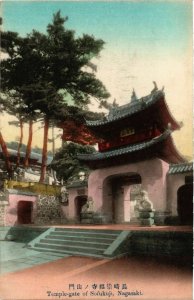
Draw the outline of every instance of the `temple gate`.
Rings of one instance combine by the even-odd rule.
[[[132,186],[132,181],[130,184],[130,177],[135,175],[136,180],[133,184],[141,184],[142,190],[145,190],[151,202],[153,203],[154,211],[159,214],[170,213],[167,198],[167,181],[166,179],[170,164],[177,164],[184,163],[185,159],[178,153],[172,139],[171,133],[175,130],[180,129],[180,125],[172,116],[168,108],[163,90],[158,90],[156,84],[154,89],[148,96],[138,99],[134,91],[133,92],[130,103],[119,107],[112,107],[107,116],[100,120],[94,121],[87,121],[87,126],[91,131],[100,141],[98,145],[99,151],[96,153],[85,155],[80,153],[79,159],[89,166],[91,171],[88,182],[88,196],[93,198],[94,204],[94,211],[101,219],[101,223],[113,223],[133,222],[137,219],[135,215],[135,200],[130,198],[134,194],[130,190]]]

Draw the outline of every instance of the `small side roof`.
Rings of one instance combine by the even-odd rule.
[[[193,172],[193,162],[187,162],[189,163],[174,164],[170,165],[168,174],[178,174],[190,172]]]
[[[31,151],[30,158],[30,159],[35,161],[35,163],[39,164],[37,165],[41,165],[42,155],[38,153],[32,152]],[[8,148],[8,153],[9,151],[10,156],[15,157],[17,157],[17,150],[12,149]],[[52,156],[48,156],[47,159],[47,164],[48,166],[51,162],[53,158]],[[26,153],[24,152],[20,152],[20,156],[21,158],[25,158]],[[2,150],[0,146],[0,154],[2,154]]]

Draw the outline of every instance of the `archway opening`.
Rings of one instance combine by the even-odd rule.
[[[185,184],[178,189],[177,194],[177,210],[180,222],[180,225],[192,225],[193,223],[193,185],[191,184]]]
[[[105,208],[107,212],[108,210],[112,211],[112,223],[131,223],[132,219],[136,216],[134,211],[136,202],[135,201],[134,197],[131,196],[131,192],[130,192],[133,187],[139,185],[141,186],[141,177],[139,174],[135,173],[128,173],[126,174],[122,174],[109,177],[107,181],[105,195],[106,193],[104,200],[104,208]]]
[[[75,199],[75,206],[76,214],[76,218],[78,222],[81,222],[81,215],[82,207],[86,204],[87,200],[87,196],[85,195],[83,196],[77,196]]]
[[[17,211],[18,219],[18,223],[21,224],[31,224],[32,222],[32,216],[33,206],[33,202],[31,201],[19,201],[18,204]]]

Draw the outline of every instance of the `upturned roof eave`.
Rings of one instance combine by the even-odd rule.
[[[114,158],[124,157],[127,155],[128,159],[134,155],[139,154],[139,160],[147,159],[143,154],[149,150],[153,149],[160,149],[153,152],[152,157],[156,157],[160,158],[168,163],[182,163],[186,161],[178,151],[175,146],[171,137],[171,130],[167,129],[164,133],[157,137],[149,141],[132,145],[126,147],[120,148],[105,152],[99,152],[89,155],[84,154],[78,155],[78,159],[87,164],[91,164],[100,162],[113,159]],[[161,150],[158,146],[162,143],[165,143],[161,145]],[[141,155],[142,152],[142,156]]]
[[[78,154],[78,159],[83,160],[96,160],[105,159],[110,157],[117,156],[128,153],[131,153],[145,149],[163,140],[171,134],[171,132],[168,128],[164,133],[160,135],[160,136],[146,142],[140,143],[138,143],[120,148],[104,152],[98,152],[91,154]]]
[[[167,160],[164,158],[170,158],[170,163],[173,164],[179,164],[186,163],[187,161],[184,157],[178,150],[175,144],[171,135],[165,140],[165,147],[163,147],[163,151],[161,151],[161,158],[165,160]]]
[[[97,129],[104,126],[110,125],[119,121],[121,121],[129,117],[135,116],[135,115],[145,111],[161,100],[165,101],[164,102],[163,109],[164,109],[163,114],[161,114],[162,118],[167,119],[172,126],[172,130],[180,129],[180,125],[179,124],[172,115],[167,104],[165,100],[165,93],[162,91],[158,91],[153,94],[151,94],[145,97],[138,99],[136,103],[132,105],[131,104],[125,105],[119,107],[114,110],[115,112],[120,109],[124,109],[123,113],[116,115],[111,116],[110,114],[105,118],[100,120],[92,121],[86,120],[86,126],[91,129],[91,130],[96,128]]]

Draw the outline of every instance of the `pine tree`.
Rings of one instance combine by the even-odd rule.
[[[9,153],[7,147],[7,146],[3,137],[1,130],[1,127],[0,129],[0,144],[5,161],[6,169],[9,177],[11,178],[12,176],[12,170],[10,161],[9,157]],[[5,110],[6,104],[6,100],[4,98],[0,97],[0,115]]]
[[[31,110],[31,107],[25,103],[22,97],[23,95],[20,93],[14,90],[7,90],[4,95],[4,111],[5,111],[9,114],[14,116],[19,120],[10,122],[10,125],[19,126],[20,128],[20,135],[17,152],[17,156],[16,167],[17,167],[21,164],[20,159],[20,153],[21,147],[23,140],[23,129],[24,123],[29,123],[29,135],[27,147],[26,152],[26,156],[24,162],[24,167],[28,167],[28,162],[30,155],[31,151],[32,135],[32,131],[33,121],[35,121],[39,115],[36,111]]]
[[[34,112],[38,110],[41,112],[41,117],[44,122],[44,136],[41,173],[40,181],[44,182],[45,176],[47,153],[48,129],[50,125],[56,124],[61,121],[69,120],[70,115],[73,120],[76,116],[71,114],[73,106],[86,110],[88,105],[92,99],[98,99],[99,103],[105,103],[105,99],[110,96],[103,84],[96,78],[94,74],[85,70],[85,66],[91,66],[90,62],[92,58],[98,55],[103,48],[104,42],[101,40],[85,34],[81,37],[75,38],[75,32],[66,28],[66,23],[68,18],[62,18],[59,11],[53,17],[53,21],[47,27],[47,33],[44,34],[34,30],[24,38],[19,37],[17,33],[4,32],[2,38],[2,45],[9,55],[8,59],[2,63],[3,90],[13,89],[20,93],[25,104],[30,110]]]

